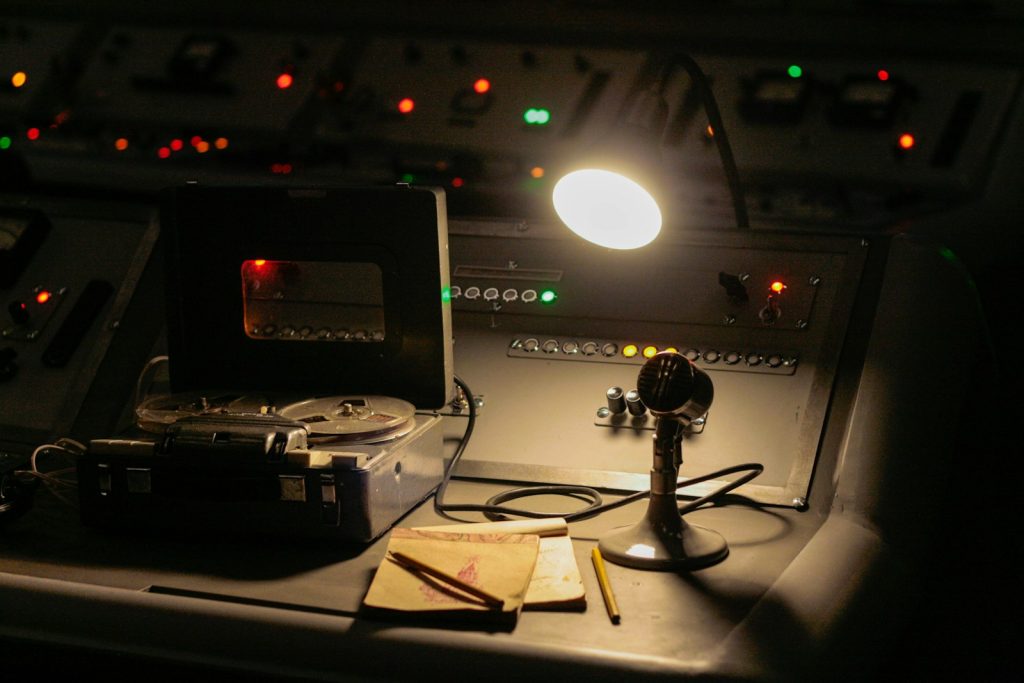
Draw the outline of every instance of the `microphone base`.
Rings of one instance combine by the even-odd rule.
[[[687,523],[678,513],[674,496],[654,496],[644,519],[636,525],[613,532],[600,540],[599,549],[606,560],[617,564],[639,569],[665,571],[698,569],[712,565],[726,558],[729,551],[727,543],[722,535],[713,530]]]

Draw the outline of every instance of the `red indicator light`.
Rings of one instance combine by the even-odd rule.
[[[406,114],[411,113],[415,107],[415,103],[413,99],[409,98],[402,98],[398,103],[397,107],[399,112]]]
[[[465,183],[464,179],[460,177],[454,177],[451,182],[452,188],[458,188],[462,187]]]
[[[171,153],[171,149],[168,147],[160,147],[157,152],[158,157],[162,159],[166,159],[170,157]]]
[[[491,83],[488,79],[484,78],[480,78],[475,81],[473,85],[473,89],[476,93],[480,94],[484,94],[488,92],[491,88]]]
[[[788,287],[782,282],[780,281],[773,281],[770,286],[771,291],[777,294],[781,292]]]
[[[28,139],[33,141],[38,139],[40,136],[40,129],[35,127],[28,129],[26,133]]]
[[[121,138],[117,139],[114,144],[116,151],[124,151],[129,147],[129,142],[127,138]]]
[[[898,143],[899,149],[905,150],[909,150],[913,148],[916,144],[916,140],[913,134],[909,133],[905,133],[899,136]]]
[[[44,304],[49,301],[52,295],[48,290],[42,290],[36,294],[36,301],[40,304]]]
[[[286,72],[279,75],[276,80],[276,84],[279,89],[287,89],[292,86],[294,81],[294,77],[289,73]]]
[[[170,147],[172,151],[181,151],[184,146],[183,140],[179,139],[175,139],[170,142]]]
[[[881,69],[877,71],[877,76],[878,80],[883,81],[888,81],[890,77],[890,73],[885,69]]]
[[[198,135],[194,135],[190,140],[190,144],[194,147],[198,147],[201,142],[203,142],[203,138]]]

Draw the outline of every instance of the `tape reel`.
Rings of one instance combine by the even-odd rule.
[[[136,408],[136,424],[145,431],[161,435],[169,425],[184,417],[211,414],[265,413],[273,403],[267,396],[209,392],[192,392],[190,393],[157,395],[141,401]]]
[[[403,400],[390,397],[372,396],[337,396],[309,399],[288,405],[278,410],[277,415],[309,424],[311,436],[310,441],[314,443],[334,442],[357,443],[372,443],[391,440],[403,436],[411,431],[415,423],[414,419],[415,409],[413,405]]]

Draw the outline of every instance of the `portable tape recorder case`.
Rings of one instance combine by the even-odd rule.
[[[166,192],[159,216],[166,271],[168,354],[168,390],[148,395],[135,406],[137,428],[116,438],[92,440],[78,464],[81,516],[86,525],[245,534],[268,533],[362,541],[374,540],[437,488],[444,471],[441,417],[433,411],[449,403],[453,389],[451,327],[445,201],[442,191],[404,186],[376,188],[222,188],[187,185]]]

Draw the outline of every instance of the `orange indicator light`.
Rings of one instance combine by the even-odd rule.
[[[276,80],[276,84],[279,89],[287,89],[292,86],[294,81],[294,77],[289,73],[286,72],[279,75]]]
[[[780,281],[773,281],[770,286],[771,291],[777,294],[782,292],[783,290],[787,288],[786,284]]]
[[[484,94],[488,92],[491,88],[491,83],[488,79],[484,78],[480,78],[475,81],[473,85],[473,89],[476,93],[480,94]]]
[[[627,358],[633,358],[639,353],[639,349],[637,345],[633,344],[628,344],[623,347],[622,351],[622,355]]]
[[[40,304],[44,304],[49,301],[52,295],[49,291],[45,290],[41,290],[36,295],[36,301]]]
[[[545,174],[544,168],[539,166],[531,168],[530,174],[533,178],[538,179],[543,178]]]
[[[409,98],[402,98],[398,103],[397,107],[399,112],[406,114],[411,113],[415,107],[415,103],[413,99]]]
[[[649,359],[654,357],[658,352],[658,348],[654,346],[649,345],[644,347],[642,354],[645,358]]]
[[[898,138],[898,143],[899,147],[903,150],[909,150],[915,146],[916,140],[914,136],[910,133],[904,133]]]
[[[17,71],[12,75],[10,80],[11,84],[15,88],[21,88],[26,84],[27,80],[27,74],[22,71]]]
[[[208,152],[210,148],[210,144],[205,141],[201,141],[195,145],[195,148],[198,153],[204,153]]]
[[[227,148],[229,144],[228,139],[224,137],[220,137],[215,140],[214,145],[218,150],[222,150]]]
[[[268,262],[264,259],[257,259],[253,261],[253,263],[256,267],[262,267]]]
[[[116,151],[124,151],[129,147],[129,142],[127,138],[121,138],[117,139],[114,144]]]

